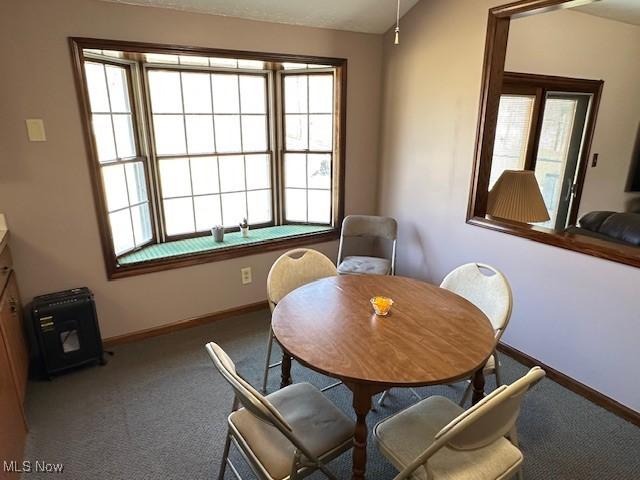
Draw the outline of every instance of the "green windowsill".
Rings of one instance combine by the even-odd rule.
[[[209,252],[243,246],[265,243],[275,240],[331,231],[333,227],[327,226],[295,225],[284,225],[250,230],[248,238],[243,238],[239,231],[225,234],[223,242],[215,242],[211,235],[159,244],[154,244],[123,256],[118,259],[118,264],[122,266],[142,263],[162,259],[178,257],[201,253]]]

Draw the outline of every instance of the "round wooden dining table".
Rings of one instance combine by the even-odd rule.
[[[393,387],[415,387],[449,383],[473,376],[473,401],[477,403],[484,395],[484,377],[481,370],[495,347],[494,329],[484,313],[467,300],[447,290],[413,279],[398,276],[352,275],[325,278],[303,286],[286,295],[277,305],[272,316],[273,332],[283,351],[281,387],[291,384],[291,363],[292,357],[310,369],[341,380],[352,392],[356,423],[354,441],[352,479],[365,479],[368,428],[365,419],[371,408],[373,395]],[[370,300],[374,296],[387,296],[395,301],[388,317],[374,315]]]

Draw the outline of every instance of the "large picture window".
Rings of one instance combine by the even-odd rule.
[[[158,159],[161,191],[166,232],[169,237],[197,232],[207,232],[215,225],[234,226],[246,217],[250,225],[273,224],[271,181],[271,152],[269,141],[267,91],[268,79],[266,74],[244,74],[148,69],[147,73],[156,155]]]
[[[71,40],[78,66],[78,78],[87,119],[97,200],[110,277],[175,266],[193,263],[193,257],[206,261],[275,248],[336,237],[343,212],[344,124],[346,60],[325,58],[304,58],[285,56],[240,53],[236,57],[227,51],[166,48],[121,42],[75,39]],[[210,229],[222,225],[226,234],[224,242],[214,242]],[[238,225],[246,219],[253,234],[241,238]]]

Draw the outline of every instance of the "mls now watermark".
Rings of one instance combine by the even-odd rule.
[[[9,473],[62,473],[64,469],[64,465],[61,463],[56,463],[46,462],[41,460],[31,461],[26,460],[21,462],[15,461],[3,461],[3,471]]]

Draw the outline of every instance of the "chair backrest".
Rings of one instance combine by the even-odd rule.
[[[212,361],[225,380],[231,385],[235,392],[236,398],[244,408],[259,419],[275,427],[288,437],[292,429],[290,425],[267,399],[237,374],[235,366],[233,362],[222,348],[214,342],[208,342],[205,347]]]
[[[497,389],[477,404],[464,412],[446,426],[436,435],[435,440],[444,442],[450,447],[461,450],[468,450],[481,448],[492,443],[512,431],[519,414],[521,403],[525,393],[545,376],[545,372],[539,367],[533,367],[527,374],[508,386],[504,385]]]
[[[270,270],[267,280],[267,294],[269,303],[272,310],[279,301],[287,294],[299,287],[319,279],[337,275],[336,267],[330,259],[321,253],[315,250],[303,248],[299,248],[286,252],[275,261]]]
[[[397,224],[396,220],[390,217],[373,216],[365,215],[349,215],[343,219],[341,234],[342,237],[361,237],[365,236],[382,238],[393,241],[397,239]]]
[[[475,263],[471,263],[460,266],[449,273],[441,283],[441,287],[451,291],[465,298],[479,308],[489,319],[499,339],[509,321],[512,309],[512,292],[509,284],[505,276],[495,268],[485,264]],[[482,270],[489,270],[492,275],[485,275]]]
[[[343,219],[339,246],[337,263],[340,264],[344,256],[344,251],[345,239],[351,237],[360,237],[381,238],[392,242],[392,249],[390,258],[391,264],[391,275],[395,274],[396,243],[397,241],[397,221],[393,218],[389,217],[362,215],[349,215]]]

